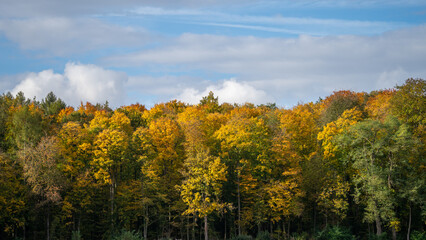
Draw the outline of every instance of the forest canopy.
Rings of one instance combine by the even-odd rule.
[[[212,91],[196,105],[189,105],[176,100],[157,104],[149,109],[138,103],[112,110],[107,104],[85,102],[75,110],[52,92],[40,101],[27,99],[22,92],[14,96],[8,92],[0,97],[0,239],[120,239],[127,234],[135,239],[251,239],[333,239],[363,239],[425,237],[426,216],[425,136],[426,82],[422,79],[407,79],[403,85],[390,89],[369,92],[337,91],[326,98],[285,109],[272,104],[261,105],[220,103]]]

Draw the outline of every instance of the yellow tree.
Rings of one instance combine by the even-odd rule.
[[[311,103],[304,105],[299,105],[291,110],[286,110],[276,111],[279,121],[274,133],[272,148],[273,154],[271,164],[271,178],[267,186],[268,197],[267,201],[270,211],[271,220],[274,222],[282,221],[282,233],[287,232],[289,238],[290,231],[285,229],[285,224],[287,222],[289,227],[291,216],[300,216],[303,210],[303,205],[301,199],[304,195],[304,189],[302,189],[302,171],[301,164],[303,160],[307,160],[315,149],[315,141],[312,142],[313,134],[315,137],[317,130],[317,124],[318,116],[313,105]]]
[[[384,121],[391,111],[391,106],[390,101],[392,98],[395,92],[394,90],[385,90],[378,92],[375,96],[371,97],[366,103],[365,109],[367,112],[369,117],[375,119],[379,120]]]
[[[302,157],[305,159],[309,159],[310,155],[315,152],[317,147],[317,143],[316,138],[319,131],[318,123],[320,115],[319,107],[311,103],[307,104],[299,105],[290,110],[283,110],[279,112],[280,118],[280,129],[291,144],[291,148]]]
[[[264,120],[259,117],[262,112],[258,109],[253,108],[249,106],[244,106],[231,111],[230,116],[230,120],[218,130],[214,134],[215,138],[220,141],[222,154],[222,158],[225,160],[228,167],[230,183],[236,184],[235,188],[237,197],[236,201],[237,205],[237,212],[238,222],[237,220],[238,234],[240,235],[242,231],[242,223],[247,224],[251,221],[255,221],[259,224],[263,219],[261,211],[265,206],[265,204],[257,205],[254,203],[264,203],[259,199],[263,199],[265,193],[261,187],[266,180],[270,169],[268,167],[271,142],[270,141],[270,132]],[[241,206],[244,201],[246,206]]]
[[[116,110],[116,111],[124,113],[130,120],[131,122],[131,126],[135,129],[141,126],[145,126],[146,124],[143,118],[143,113],[148,110],[146,110],[145,106],[138,103],[136,104],[132,104],[128,106],[124,106]]]
[[[93,147],[94,158],[91,163],[95,170],[94,174],[95,178],[110,186],[110,206],[111,224],[114,225],[114,217],[115,213],[114,208],[114,199],[117,186],[118,174],[122,163],[125,159],[127,153],[129,140],[129,135],[131,131],[130,121],[124,113],[116,112],[109,118],[104,111],[99,111],[95,113],[95,118],[90,123],[89,130],[97,134],[94,140]]]
[[[64,162],[61,166],[62,171],[68,179],[69,185],[66,196],[64,197],[62,209],[65,215],[65,225],[72,225],[74,230],[79,231],[82,217],[90,211],[90,204],[92,204],[93,191],[100,185],[96,184],[91,173],[90,163],[93,158],[93,146],[92,144],[93,138],[86,128],[82,128],[79,123],[70,121],[64,124],[58,134],[59,143],[62,154],[64,158]]]
[[[167,236],[169,238],[172,230],[172,220],[171,216],[172,212],[172,207],[175,207],[174,203],[178,204],[179,194],[175,186],[180,184],[182,177],[180,170],[182,167],[184,155],[183,140],[183,134],[176,120],[164,117],[159,117],[159,118],[151,120],[147,129],[141,127],[139,135],[141,143],[141,147],[145,148],[148,152],[147,156],[142,156],[143,161],[142,172],[148,181],[158,186],[157,190],[159,194],[164,195],[163,199],[166,209],[160,209],[165,210],[164,215],[159,216],[162,220],[167,219],[164,223],[168,225],[165,227]]]
[[[144,239],[148,239],[148,228],[151,222],[151,218],[150,209],[154,208],[155,204],[166,201],[166,196],[164,192],[159,190],[161,188],[159,175],[158,174],[151,165],[156,157],[156,149],[152,141],[152,137],[149,128],[141,126],[134,131],[132,135],[132,154],[138,166],[138,168],[134,170],[139,172],[139,179],[135,179],[126,184],[119,193],[124,202],[124,211],[128,211],[129,215],[137,217],[140,216],[143,218],[143,233]]]
[[[198,155],[206,155],[205,151],[208,151],[206,161],[212,158],[214,158],[211,153],[212,149],[216,154],[218,151],[217,144],[214,144],[218,141],[213,138],[213,133],[220,128],[224,121],[223,115],[211,110],[216,109],[218,103],[210,102],[215,100],[213,98],[207,100],[207,102],[198,106],[188,106],[183,112],[178,114],[178,122],[182,129],[185,137],[185,142],[184,142],[186,158],[184,166],[187,170],[184,175],[187,180],[183,183],[184,185],[188,183],[188,178],[194,178],[188,175],[189,167],[188,162],[197,162],[194,160],[199,160],[200,156]],[[194,229],[196,222],[196,217],[200,215],[194,211],[188,212],[187,210],[186,215],[190,215],[194,216],[193,221],[194,221],[192,233],[195,234]],[[207,220],[207,216],[205,216],[205,220]],[[206,228],[206,235],[208,235]],[[187,206],[189,204],[185,202]]]
[[[326,218],[326,222],[330,211],[341,219],[343,219],[346,215],[346,211],[348,208],[347,195],[349,191],[349,183],[344,180],[346,175],[350,175],[351,173],[347,163],[343,162],[339,156],[337,156],[338,152],[338,148],[334,138],[353,125],[362,120],[362,112],[356,107],[345,111],[344,111],[338,119],[327,124],[318,135],[318,139],[321,143],[324,161],[321,163],[328,169],[327,173],[323,178],[324,181],[317,199],[318,206],[321,206]]]
[[[179,188],[183,202],[187,205],[187,209],[183,214],[194,214],[201,218],[204,218],[204,232],[205,240],[208,240],[208,215],[215,211],[221,211],[229,205],[220,202],[220,197],[222,190],[222,182],[226,181],[226,166],[221,162],[219,157],[214,157],[210,156],[207,150],[201,150],[193,157],[189,157],[184,161],[183,181]]]

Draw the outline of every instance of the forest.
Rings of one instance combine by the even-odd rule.
[[[426,239],[426,171],[425,167],[426,81],[422,79],[407,79],[404,84],[391,89],[373,91],[369,93],[341,90],[315,102],[301,103],[289,109],[281,108],[272,103],[265,105],[221,103],[212,91],[195,106],[175,100],[157,104],[149,109],[139,103],[112,109],[105,103],[82,103],[78,109],[68,105],[52,92],[43,99],[27,99],[21,91],[15,96],[8,92],[0,96],[0,239],[59,239],[115,239],[176,239],[189,240],[228,239],[239,240],[298,239]]]

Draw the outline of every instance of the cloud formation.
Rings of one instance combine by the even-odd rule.
[[[266,103],[270,100],[265,92],[257,89],[252,86],[248,83],[244,82],[239,82],[234,79],[229,79],[214,85],[210,85],[201,91],[193,88],[188,88],[184,89],[177,99],[187,103],[193,104],[197,104],[204,97],[208,95],[210,91],[214,92],[215,96],[218,96],[220,104],[225,102],[233,104],[234,103],[243,104],[248,102],[250,103],[259,104]]]
[[[426,38],[426,24],[422,26],[389,32],[381,35],[368,37],[351,35],[316,37],[303,35],[295,39],[283,38],[234,37],[212,35],[184,34],[165,46],[136,53],[109,58],[105,60],[110,64],[126,66],[130,65],[143,67],[157,65],[163,68],[166,66],[192,70],[201,70],[233,75],[239,79],[243,79],[252,86],[269,94],[279,103],[286,105],[292,105],[303,99],[308,100],[315,100],[320,96],[329,95],[333,90],[344,89],[349,89],[357,91],[370,91],[377,88],[390,88],[410,77],[426,77],[426,70],[423,65],[426,60],[426,48],[424,42]]]
[[[126,74],[104,69],[95,65],[88,65],[72,63],[67,63],[63,74],[54,73],[53,70],[47,70],[37,73],[29,73],[24,78],[11,92],[15,94],[21,91],[29,98],[35,97],[39,100],[43,99],[49,92],[53,91],[56,95],[62,99],[68,104],[74,106],[79,106],[80,102],[102,103],[109,102],[112,107],[117,107],[123,104],[125,95],[124,87],[128,78]]]
[[[83,18],[76,19],[64,18],[33,18],[35,19],[4,20],[0,20],[0,32],[3,32],[7,38],[19,44],[20,48],[26,50],[44,50],[59,56],[70,54],[82,53],[93,50],[111,47],[117,47],[143,45],[149,38],[148,34],[142,29],[138,29],[130,27],[124,27],[112,24],[108,24],[95,19]]]

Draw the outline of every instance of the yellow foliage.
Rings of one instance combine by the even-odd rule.
[[[123,158],[128,146],[127,136],[124,132],[117,130],[106,129],[98,134],[94,142],[94,158],[92,162],[96,169],[95,177],[102,180],[106,183],[110,183],[112,175],[118,170],[116,169]]]
[[[349,192],[349,183],[345,181],[339,176],[329,179],[329,180],[324,187],[319,195],[318,200],[318,205],[323,207],[321,211],[326,212],[329,210],[338,216],[342,219],[346,217],[346,212],[349,205],[347,200],[347,196]]]
[[[316,137],[319,131],[317,123],[319,116],[319,108],[312,103],[302,105],[298,105],[291,110],[284,110],[279,112],[280,118],[280,128],[291,143],[292,148],[302,156],[307,159],[310,154],[315,151],[316,147]]]
[[[183,201],[188,207],[184,214],[188,215],[193,213],[199,217],[203,217],[208,215],[214,211],[221,211],[230,206],[228,204],[219,202],[219,197],[221,193],[222,182],[226,181],[226,167],[217,156],[216,158],[210,156],[206,150],[202,150],[197,153],[195,157],[190,157],[186,159],[184,163],[185,169],[183,173],[185,179],[180,186],[178,186]]]
[[[325,158],[329,159],[334,157],[336,152],[337,148],[333,142],[333,137],[339,134],[349,127],[355,124],[362,119],[362,113],[356,107],[348,110],[345,110],[339,118],[335,121],[328,123],[318,135],[317,140],[322,141],[322,145],[324,153],[323,153]]]
[[[381,91],[379,94],[374,97],[370,98],[367,102],[365,108],[368,114],[371,118],[379,120],[384,121],[386,117],[390,112],[391,108],[390,100],[391,100],[395,92],[394,90],[384,90],[386,91]]]

